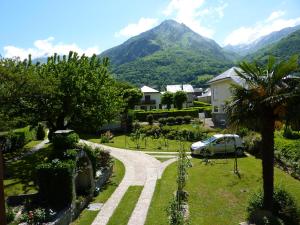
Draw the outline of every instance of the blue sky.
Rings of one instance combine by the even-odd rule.
[[[70,49],[89,55],[97,53],[122,43],[130,37],[136,35],[157,25],[165,19],[174,19],[185,24],[201,35],[209,37],[217,41],[220,45],[248,43],[273,31],[300,24],[300,0],[294,0],[206,0],[109,0],[43,0],[39,1],[27,0],[0,0],[0,14],[2,19],[0,33],[0,55],[7,57],[19,56],[24,59],[29,53],[36,57],[45,56],[57,52],[65,55]]]

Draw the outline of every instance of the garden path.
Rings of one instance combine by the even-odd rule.
[[[111,155],[119,160],[124,164],[125,168],[125,175],[122,181],[118,187],[112,195],[108,200],[103,206],[95,219],[91,225],[106,225],[122,198],[126,192],[129,186],[135,185],[139,185],[144,186],[143,190],[140,196],[133,212],[129,220],[128,225],[143,225],[146,220],[147,214],[151,201],[155,188],[157,179],[160,179],[164,169],[172,162],[176,161],[176,158],[171,159],[166,161],[162,163],[154,157],[143,152],[116,148],[81,140],[81,142],[85,143],[95,148],[100,147],[106,150],[110,151]]]

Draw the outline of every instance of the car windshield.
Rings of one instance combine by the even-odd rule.
[[[202,142],[205,144],[208,144],[216,140],[216,137],[212,136],[212,137]]]

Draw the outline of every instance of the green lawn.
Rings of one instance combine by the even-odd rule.
[[[106,202],[122,180],[124,176],[125,172],[125,168],[123,164],[118,160],[115,159],[114,169],[113,170],[113,174],[109,182],[103,188],[97,197],[94,198],[93,203],[104,203]],[[80,215],[72,224],[73,225],[87,225],[92,223],[99,211],[90,211],[85,209]]]
[[[241,178],[233,174],[233,159],[223,159],[213,160],[213,164],[206,165],[199,159],[192,159],[193,167],[189,169],[189,174],[186,188],[189,194],[189,203],[191,224],[200,225],[215,224],[230,225],[245,221],[246,213],[245,209],[250,195],[261,187],[262,180],[261,177],[261,161],[251,156],[246,158],[240,158],[238,162]],[[176,188],[176,183],[177,167],[176,163],[172,163],[166,170],[163,175],[162,179],[157,182],[155,193],[148,213],[146,224],[151,225],[163,225],[168,224],[168,219],[166,213],[166,209],[171,198]],[[300,208],[300,182],[275,167],[275,183],[284,187],[294,196]]]
[[[35,146],[41,142],[40,140],[35,140],[28,142],[23,148],[19,149],[16,150],[11,153],[8,153],[4,154],[4,159],[6,160],[10,160],[16,157],[22,156],[25,153],[29,151]]]
[[[52,145],[47,145],[46,147],[35,153],[31,155],[26,156],[19,160],[11,161],[6,164],[5,170],[7,170],[10,176],[4,180],[5,186],[4,188],[6,196],[20,194],[31,193],[36,191],[36,187],[33,183],[35,173],[34,173],[36,166],[46,160],[51,152],[52,148]]]
[[[108,225],[125,225],[127,224],[134,209],[143,188],[143,186],[130,186],[126,192],[118,206],[114,212],[108,223]]]
[[[167,142],[167,147],[164,139],[161,138],[157,139],[153,139],[149,137],[144,140],[143,139],[140,143],[140,148],[136,149],[136,144],[131,140],[129,135],[116,135],[111,141],[110,143],[102,143],[105,145],[120,148],[143,151],[158,151],[156,152],[165,151],[178,151],[179,149],[179,141],[175,140],[166,140]],[[100,138],[90,137],[89,136],[87,140],[92,142],[99,143],[100,143]],[[184,145],[187,150],[189,150],[189,148],[192,142],[187,141],[183,141]]]

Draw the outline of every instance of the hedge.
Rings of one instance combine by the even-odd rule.
[[[21,128],[10,132],[3,132],[0,136],[0,143],[3,144],[5,153],[6,152],[11,152],[13,151],[21,148],[29,142],[36,139],[36,129],[30,126],[26,126],[28,127]]]
[[[193,101],[193,105],[196,107],[202,107],[211,106],[211,104],[205,102],[197,101]]]
[[[74,196],[73,189],[73,179],[75,166],[75,162],[73,160],[63,161],[58,160],[54,160],[50,163],[45,163],[41,164],[36,168],[37,172],[37,179],[39,187],[39,192],[41,199],[45,202],[48,207],[56,209],[61,209],[71,204]]]
[[[162,110],[144,111],[138,110],[134,111],[134,113],[135,119],[141,121],[146,122],[147,120],[147,115],[152,115],[155,120],[157,120],[160,118],[172,117],[185,116],[190,116],[194,118],[197,118],[198,116],[198,109],[190,108],[186,108],[188,109],[178,110]]]

